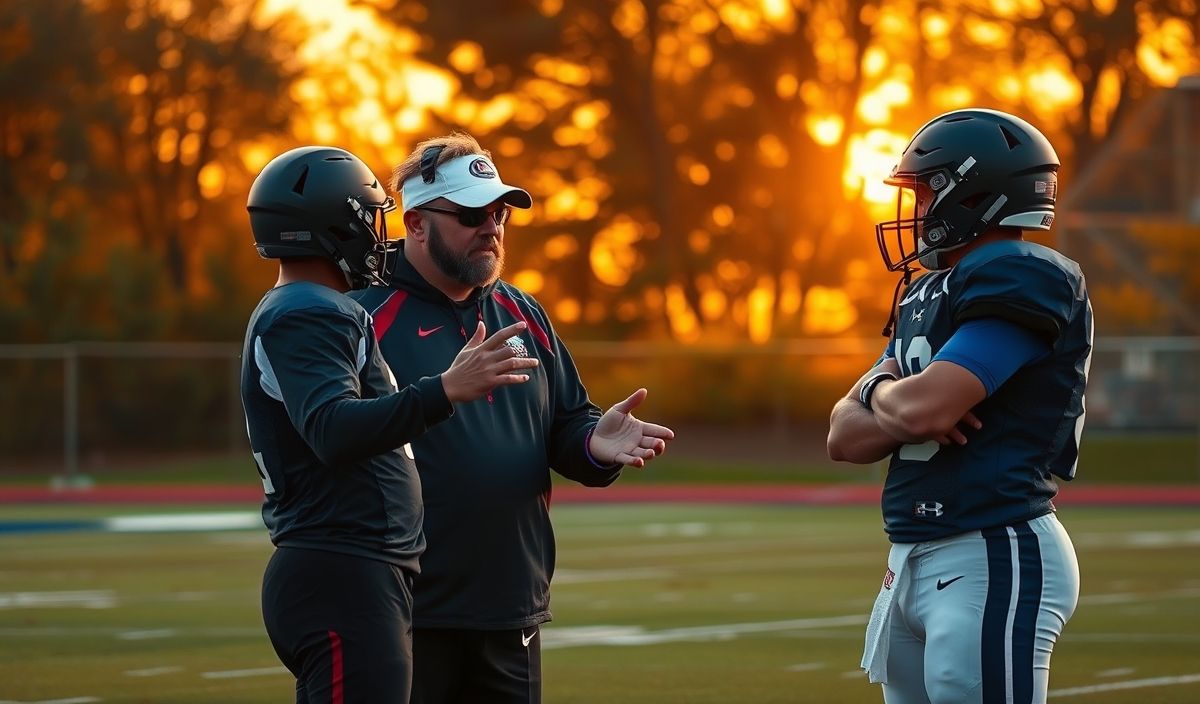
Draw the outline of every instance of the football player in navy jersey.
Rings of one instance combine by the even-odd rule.
[[[251,447],[264,488],[263,518],[276,549],[265,571],[262,588],[263,619],[275,652],[296,678],[297,703],[408,702],[411,684],[411,587],[424,546],[420,482],[407,443],[453,414],[453,404],[474,400],[499,386],[523,383],[538,361],[519,357],[503,342],[524,328],[524,323],[509,326],[486,340],[481,324],[447,367],[433,370],[397,391],[394,377],[381,358],[369,314],[344,293],[377,278],[387,254],[386,212],[395,207],[369,168],[353,155],[338,148],[313,146],[291,150],[270,161],[252,184],[247,205],[254,238],[261,257],[279,259],[279,281],[264,296],[249,320],[242,357],[241,393]]]
[[[1053,222],[1059,161],[1051,144],[1035,127],[1013,115],[972,108],[938,116],[916,132],[886,183],[899,188],[897,219],[877,224],[877,241],[888,269],[903,272],[886,333],[890,339],[880,361],[834,406],[827,448],[833,460],[870,464],[891,455],[882,501],[886,531],[892,543],[887,570],[868,628],[862,665],[873,682],[881,682],[887,704],[1031,703],[1046,700],[1051,650],[1076,606],[1080,574],[1071,540],[1053,513],[1058,481],[1074,478],[1084,414],[1084,393],[1092,347],[1092,316],[1084,279],[1077,264],[1054,250],[1023,240],[1023,230],[1048,230]],[[916,263],[928,271],[912,281]]]

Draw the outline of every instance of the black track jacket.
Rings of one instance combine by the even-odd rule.
[[[525,628],[550,620],[549,587],[555,564],[555,541],[549,515],[551,496],[550,469],[587,486],[607,486],[618,478],[621,466],[599,467],[586,455],[585,441],[602,413],[589,399],[566,347],[554,333],[543,307],[530,296],[504,281],[477,289],[465,301],[455,302],[424,280],[404,257],[402,245],[390,274],[391,287],[374,286],[351,294],[371,313],[382,353],[401,387],[445,371],[482,319],[489,334],[522,319],[529,326],[508,344],[541,361],[524,384],[498,387],[485,398],[455,405],[454,415],[411,442],[419,472],[425,506],[424,529],[428,544],[414,588],[414,626],[420,628],[456,628],[490,630]]]

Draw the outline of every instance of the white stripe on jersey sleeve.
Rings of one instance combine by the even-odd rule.
[[[255,363],[260,373],[259,383],[264,392],[270,397],[282,403],[282,394],[280,390],[278,381],[261,340],[261,336],[256,336],[254,343],[254,355]]]

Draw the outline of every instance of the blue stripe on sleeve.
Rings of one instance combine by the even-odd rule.
[[[963,367],[977,376],[984,385],[989,396],[1019,369],[1048,355],[1051,350],[1047,342],[1032,331],[1014,323],[1000,318],[981,318],[966,322],[958,328],[934,357],[933,361],[948,361]]]

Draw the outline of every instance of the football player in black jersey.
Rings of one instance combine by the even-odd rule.
[[[893,544],[883,585],[872,613],[862,665],[873,682],[881,682],[887,704],[1029,703],[1046,700],[1051,650],[1078,602],[1079,571],[1072,543],[1053,512],[1058,481],[1074,478],[1084,415],[1084,393],[1092,348],[1092,315],[1084,279],[1077,264],[1056,251],[1022,239],[1024,230],[1048,230],[1053,222],[1059,160],[1051,144],[1035,127],[1013,115],[971,108],[938,116],[916,132],[886,183],[898,187],[897,218],[877,225],[877,241],[888,269],[903,272],[885,334],[890,338],[882,357],[833,408],[827,449],[834,460],[871,464],[891,455],[882,499],[885,528]],[[917,263],[927,271],[913,280]]]
[[[366,165],[343,149],[315,146],[290,150],[268,163],[253,183],[246,206],[259,255],[279,260],[279,281],[264,296],[249,320],[242,357],[241,393],[251,447],[264,488],[263,518],[276,549],[265,571],[261,595],[264,621],[275,652],[296,678],[297,703],[408,702],[411,683],[411,587],[424,546],[420,482],[407,443],[453,414],[453,404],[475,399],[500,386],[524,383],[537,360],[519,357],[503,342],[524,328],[524,322],[509,326],[486,340],[480,325],[448,364],[397,390],[394,377],[379,355],[372,319],[346,292],[377,278],[388,252],[385,214],[395,206]]]

